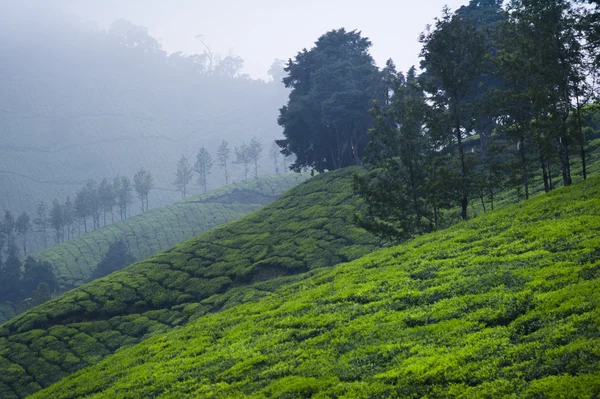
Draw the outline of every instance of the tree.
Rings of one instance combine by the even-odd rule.
[[[127,218],[127,210],[132,201],[132,186],[129,178],[125,176],[121,176],[114,179],[113,184],[113,188],[116,194],[116,201],[119,208],[120,214],[120,220],[123,220]]]
[[[274,141],[269,150],[269,158],[273,160],[274,165],[275,173],[279,174],[279,166],[280,148],[275,141]]]
[[[52,205],[49,215],[49,219],[51,227],[55,230],[55,240],[56,244],[60,244],[64,238],[64,228],[65,224],[64,217],[63,207],[57,199],[54,199]]]
[[[236,146],[234,151],[236,158],[233,163],[243,165],[244,169],[245,176],[245,180],[248,178],[249,167],[251,160],[249,153],[249,148],[246,143],[242,143],[239,148]]]
[[[33,221],[33,222],[36,227],[36,231],[42,234],[42,237],[44,242],[44,246],[48,248],[47,237],[48,222],[47,213],[47,206],[45,202],[40,202],[36,209],[36,216]]]
[[[28,234],[32,229],[30,217],[26,212],[22,212],[18,217],[16,221],[15,226],[17,233],[21,236],[23,253],[24,256],[27,256],[27,240]]]
[[[111,213],[112,217],[112,221],[114,222],[114,218],[113,209],[116,205],[116,194],[113,186],[105,177],[101,182],[98,188],[98,197],[103,214],[103,225],[106,226],[106,218],[107,212]]]
[[[375,234],[392,241],[406,240],[414,235],[434,230],[437,224],[427,188],[428,171],[427,156],[428,145],[426,124],[428,109],[423,92],[417,83],[416,72],[412,67],[405,80],[400,73],[396,79],[392,79],[392,102],[384,109],[377,102],[372,111],[376,121],[375,127],[368,131],[371,138],[367,151],[368,155],[365,163],[370,173],[355,175],[356,188],[365,200],[366,210],[357,219],[363,227]]]
[[[196,161],[194,165],[194,169],[198,174],[198,179],[197,183],[203,188],[203,192],[207,192],[207,178],[211,171],[212,167],[214,163],[210,154],[205,147],[201,147],[197,154]]]
[[[261,142],[256,137],[252,137],[247,149],[248,153],[249,160],[254,164],[254,176],[256,180],[258,177],[258,163],[262,156],[263,147]]]
[[[51,299],[51,294],[50,289],[47,283],[40,283],[32,293],[31,300],[33,306],[37,306],[41,304],[46,302]]]
[[[77,191],[74,203],[75,211],[75,216],[83,222],[84,226],[84,232],[87,233],[87,221],[88,217],[92,217],[93,228],[94,230],[98,228],[100,224],[99,220],[100,220],[101,209],[96,180],[90,178],[83,187]]]
[[[360,163],[368,141],[367,130],[373,123],[368,111],[380,85],[378,81],[379,73],[369,52],[371,42],[356,31],[346,32],[344,28],[328,32],[319,38],[312,49],[299,52],[294,59],[289,61],[285,70],[288,75],[283,80],[286,87],[292,89],[287,106],[281,108],[278,123],[283,127],[285,139],[277,141],[284,155],[294,154],[297,158],[291,168],[297,171],[302,169],[313,168],[320,172],[344,167]]]
[[[0,223],[0,238],[3,242],[2,246],[8,246],[9,242],[14,239],[14,235],[16,224],[14,216],[11,211],[5,211],[3,220]]]
[[[24,263],[22,283],[23,295],[27,297],[31,296],[40,284],[45,284],[48,288],[48,292],[50,295],[59,290],[59,284],[54,272],[53,266],[48,261],[38,261],[31,257],[27,257]]]
[[[92,279],[100,278],[116,271],[120,270],[133,263],[135,259],[123,241],[119,240],[111,244],[107,252],[100,262],[97,265],[92,274]]]
[[[286,74],[285,71],[285,61],[280,59],[275,59],[268,70],[268,74],[271,78],[273,83],[281,84]]]
[[[64,224],[66,228],[67,232],[66,237],[67,235],[67,240],[71,240],[74,235],[74,224],[76,220],[75,208],[74,204],[68,196],[63,206],[63,212]]]
[[[186,198],[187,188],[193,177],[193,170],[186,156],[182,155],[179,161],[178,161],[174,184],[179,192],[181,192],[183,198]]]
[[[143,168],[134,175],[134,188],[138,195],[138,197],[141,200],[142,212],[149,210],[148,200],[148,196],[149,192],[153,187],[153,180],[152,176],[150,172]]]
[[[463,145],[463,138],[468,132],[469,123],[473,116],[475,105],[472,101],[473,95],[473,87],[472,83],[481,72],[484,59],[487,53],[483,36],[479,33],[474,25],[468,20],[457,15],[453,15],[448,8],[444,8],[442,17],[437,19],[433,30],[429,28],[420,36],[420,41],[423,45],[421,66],[426,72],[425,87],[430,96],[430,100],[438,111],[448,113],[448,119],[453,129],[453,136],[458,152],[461,176],[460,186],[461,196],[460,202],[462,219],[466,220],[469,195],[468,189],[469,185],[468,176]]]
[[[1,270],[0,271],[0,296],[5,300],[15,301],[19,299],[20,293],[21,266],[21,262],[19,259],[19,250],[14,238],[10,240],[6,249],[6,258]]]
[[[217,165],[222,168],[223,168],[225,179],[226,186],[228,183],[229,174],[227,167],[231,152],[230,148],[228,146],[228,141],[223,140],[217,150]]]

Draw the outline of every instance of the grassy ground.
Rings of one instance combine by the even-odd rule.
[[[108,276],[77,288],[45,304],[30,310],[0,327],[0,397],[7,398],[23,396],[44,388],[77,370],[96,363],[103,358],[152,336],[183,325],[208,313],[221,311],[243,302],[258,300],[283,286],[297,280],[296,274],[316,273],[317,269],[359,258],[377,248],[375,239],[362,230],[352,226],[351,220],[359,202],[350,189],[354,168],[320,175],[294,188],[273,203],[241,219],[224,225]]]
[[[494,212],[394,248],[380,250],[355,261],[321,271],[271,293],[219,313],[205,315],[182,328],[153,337],[74,374],[32,398],[196,398],[254,398],[498,398],[598,398],[600,394],[600,176],[588,180]],[[43,350],[42,340],[58,348],[69,333],[72,341],[90,340],[90,345],[97,345],[76,326],[56,326],[48,332],[39,329],[8,337],[0,347],[30,346]],[[8,377],[20,382],[17,364],[12,374],[2,373],[6,385]]]
[[[254,211],[273,201],[290,188],[307,179],[307,174],[286,173],[278,175],[273,175],[230,185],[163,207],[153,209],[147,212],[97,230],[63,243],[33,254],[36,259],[50,262],[55,268],[59,282],[64,291],[82,284],[89,279],[95,267],[105,254],[110,244],[118,240],[124,240],[136,260],[141,260],[227,222],[237,219]],[[23,302],[16,303],[0,303],[0,324],[25,311],[28,307]]]

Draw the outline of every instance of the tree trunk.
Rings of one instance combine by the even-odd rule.
[[[542,171],[544,184],[544,188],[546,193],[550,191],[549,183],[548,178],[548,174],[546,168],[546,163],[543,155],[541,145],[539,149],[540,156],[540,160]]]
[[[522,133],[519,140],[519,148],[521,167],[522,176],[525,194],[525,199],[528,200],[529,198],[528,174],[527,170],[526,157],[524,141],[524,136]]]
[[[461,206],[461,216],[463,220],[467,220],[468,195],[466,177],[466,170],[464,158],[464,153],[462,144],[462,140],[460,128],[460,123],[457,118],[456,125],[456,135],[458,144],[459,156],[461,168],[462,191]]]
[[[571,178],[570,169],[569,150],[568,143],[566,137],[565,126],[563,129],[563,133],[559,140],[559,151],[563,181],[564,186],[569,186],[572,182]]]
[[[549,183],[549,187],[551,191],[553,188],[552,174],[550,161],[547,161],[546,163],[547,165],[548,175]]]
[[[585,180],[587,179],[587,172],[586,157],[586,153],[585,148],[583,140],[582,143],[580,145],[580,154],[582,166],[582,172],[584,181]]]

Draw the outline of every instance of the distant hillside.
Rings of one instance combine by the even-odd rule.
[[[589,180],[480,217],[447,230],[423,236],[407,244],[376,252],[348,264],[343,264],[273,292],[263,292],[261,298],[241,297],[249,303],[198,319],[184,327],[123,350],[32,396],[36,398],[184,398],[207,397],[297,398],[320,397],[371,398],[600,398],[600,178],[595,176]],[[87,350],[104,354],[101,329],[114,322],[109,320],[93,325],[84,323],[13,335],[3,342],[5,357],[18,358],[32,377],[23,377],[25,371],[14,364],[4,383],[31,388],[43,381],[40,374],[30,374],[44,365],[79,355],[77,350],[66,352],[67,342],[87,343]],[[38,348],[46,359],[43,363],[24,348]],[[135,319],[125,319],[130,330],[137,326]]]
[[[230,185],[199,196],[191,197],[168,206],[156,208],[144,213],[78,237],[72,240],[33,254],[34,259],[50,262],[55,268],[60,285],[65,290],[81,285],[89,279],[97,264],[106,253],[110,244],[119,240],[125,242],[136,260],[141,260],[213,228],[246,215],[273,201],[286,191],[308,178],[308,174],[289,173],[273,175]],[[24,303],[0,303],[0,325],[28,308]]]
[[[294,280],[293,276],[359,258],[377,248],[375,239],[363,230],[353,226],[352,219],[360,202],[352,193],[352,168],[328,173],[314,177],[292,189],[271,204],[243,218],[212,230],[115,273],[82,286],[29,311],[0,326],[0,397],[9,398],[30,394],[55,382],[77,370],[96,363],[103,358],[156,334],[168,331],[210,312],[217,312],[243,302],[265,296],[282,285]]]
[[[33,212],[40,201],[50,202],[55,198],[63,201],[90,178],[112,178],[119,174],[131,177],[143,166],[154,175],[155,188],[150,193],[150,207],[172,203],[180,198],[173,185],[177,161],[183,153],[193,162],[200,147],[206,147],[213,155],[222,139],[229,140],[232,148],[255,135],[262,139],[265,150],[259,174],[275,173],[273,163],[267,156],[272,140],[280,137],[280,129],[276,122],[279,108],[285,103],[287,92],[282,84],[252,80],[234,71],[206,71],[203,56],[189,57],[180,54],[169,56],[161,50],[157,41],[135,25],[118,26],[106,32],[89,28],[63,15],[46,15],[30,10],[16,13],[13,6],[0,4],[0,146],[0,211],[11,210],[17,214],[23,211]],[[209,187],[217,187],[225,184],[221,171],[215,166],[209,178]],[[244,175],[241,166],[229,165],[233,180],[240,181]],[[144,46],[129,38],[130,34],[144,35]]]

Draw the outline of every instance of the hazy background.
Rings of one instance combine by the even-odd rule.
[[[344,27],[348,30],[358,29],[373,42],[372,54],[380,66],[389,58],[393,58],[399,69],[405,71],[418,62],[420,47],[417,39],[420,32],[439,15],[444,4],[454,9],[467,4],[468,0],[427,0],[418,2],[391,0],[378,0],[367,2],[360,0],[316,0],[294,1],[283,0],[225,1],[190,0],[44,0],[89,21],[97,21],[99,28],[104,28],[118,18],[124,18],[136,24],[148,27],[150,35],[161,39],[165,50],[169,52],[184,51],[188,53],[201,52],[201,45],[194,37],[201,33],[216,51],[225,56],[230,49],[245,60],[244,72],[255,78],[266,78],[268,69],[275,58],[288,59],[305,47],[311,47],[318,37],[329,30]]]

